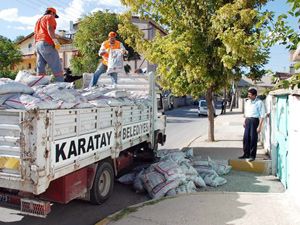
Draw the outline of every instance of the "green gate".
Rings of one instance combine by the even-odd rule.
[[[283,185],[284,185],[286,189],[288,185],[288,159],[287,161],[288,153],[288,95],[285,95],[281,96],[277,96],[276,113],[276,128],[277,152],[277,176],[281,181]]]

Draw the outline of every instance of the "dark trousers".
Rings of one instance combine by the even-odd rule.
[[[257,146],[258,135],[257,130],[259,123],[259,119],[257,118],[246,118],[245,125],[244,135],[243,140],[243,146],[244,156],[254,158],[254,159],[256,158]]]

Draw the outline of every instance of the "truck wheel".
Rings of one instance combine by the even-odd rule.
[[[92,188],[90,191],[90,202],[94,204],[100,204],[107,200],[110,196],[112,194],[114,183],[114,174],[113,169],[111,164],[107,162],[103,162],[98,166],[97,170]]]

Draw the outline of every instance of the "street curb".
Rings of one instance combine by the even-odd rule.
[[[95,224],[96,225],[107,225],[110,221],[110,219],[106,218],[104,219],[103,219]]]
[[[130,206],[118,211],[95,223],[95,225],[107,225],[111,222],[113,221],[117,221],[123,218],[133,212],[138,210],[138,209],[148,205],[153,205],[159,202],[169,199],[175,198],[181,195],[177,195],[173,197],[165,197],[157,199],[153,199]],[[123,213],[127,211],[126,210],[130,211],[122,216]],[[117,215],[121,215],[119,219],[113,219],[115,218],[119,216]]]
[[[257,160],[250,162],[249,162],[245,160],[233,159],[234,160],[229,160],[228,163],[234,170],[250,172],[259,173],[269,175],[273,174],[272,173],[272,161],[270,160]]]

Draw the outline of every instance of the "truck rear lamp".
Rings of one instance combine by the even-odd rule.
[[[50,211],[51,211],[51,207],[50,202],[37,200],[27,199],[21,199],[21,211],[23,214],[35,216],[45,218]]]

